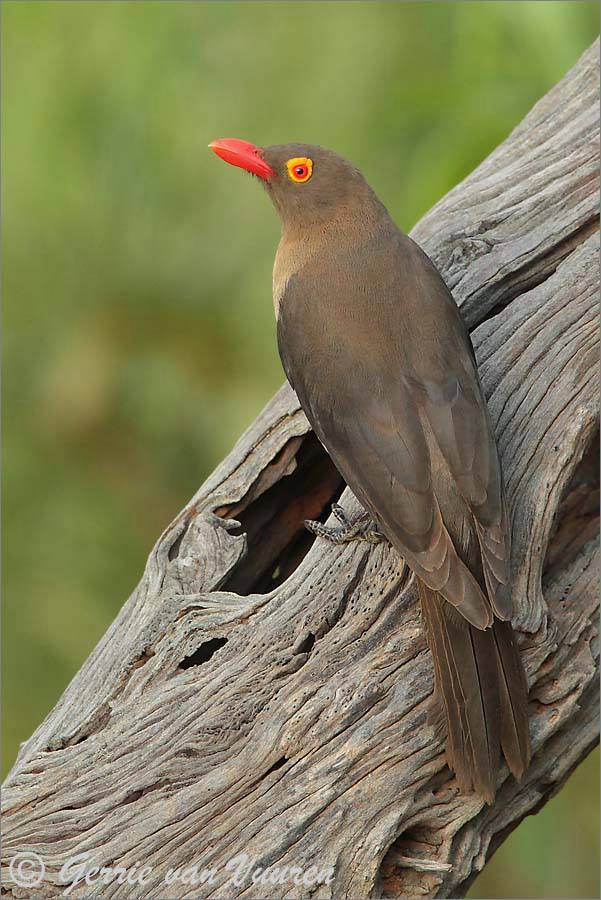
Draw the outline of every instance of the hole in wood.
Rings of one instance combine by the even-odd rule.
[[[444,872],[448,870],[448,864],[437,862],[442,842],[440,834],[428,826],[416,823],[400,835],[390,846],[381,863],[378,880],[380,889],[379,896],[384,898],[411,897],[421,895],[434,896],[437,886],[441,883]]]
[[[227,638],[220,637],[216,637],[202,643],[193,653],[186,657],[182,661],[179,665],[179,669],[187,669],[192,667],[201,665],[209,661],[216,652],[227,643]]]
[[[168,552],[168,558],[171,562],[178,557],[182,541],[186,533],[188,525],[180,531],[181,532],[174,542],[171,546]]]
[[[222,588],[242,595],[252,593],[268,593],[289,578],[307,554],[316,537],[303,526],[306,519],[325,521],[330,514],[331,504],[339,499],[345,485],[334,465],[314,434],[310,431],[302,440],[294,439],[294,455],[289,459],[285,457],[286,468],[278,461],[281,471],[272,485],[257,497],[254,489],[248,492],[252,496],[233,507],[225,507],[214,511],[218,516],[236,518],[241,524],[240,532],[247,534],[247,553],[234,569]]]
[[[315,644],[315,635],[310,632],[301,642],[295,650],[295,654],[310,653],[312,649]]]
[[[155,654],[155,651],[150,648],[146,648],[137,658],[131,667],[135,669],[140,668],[146,664]]]
[[[547,573],[557,565],[563,565],[576,557],[585,544],[592,540],[597,540],[599,528],[599,490],[600,486],[599,469],[600,439],[597,432],[576,468],[565,490],[557,510],[555,526],[550,538],[543,569]]]
[[[265,773],[261,778],[262,781],[272,773],[276,771],[285,765],[288,760],[287,756],[283,756],[274,763]]]

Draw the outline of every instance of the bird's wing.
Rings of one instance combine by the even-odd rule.
[[[412,340],[399,347],[399,368],[417,407],[427,420],[426,432],[431,432],[460,493],[470,510],[480,550],[483,574],[489,599],[496,616],[505,620],[510,618],[512,609],[510,578],[510,530],[498,453],[478,374],[476,359],[465,324],[449,290],[431,261],[413,241],[403,237],[397,249],[399,267],[403,273],[400,290],[403,295],[402,308],[419,323]],[[397,302],[389,327],[394,332],[399,306]],[[442,507],[442,518],[446,521],[446,509]]]
[[[512,606],[510,584],[510,534],[499,461],[488,413],[474,364],[469,356],[456,348],[445,380],[415,379],[411,388],[416,400],[423,410],[438,446],[456,483],[472,514],[481,553],[482,565],[488,595],[496,615],[502,619],[510,619]]]
[[[470,622],[480,628],[487,627],[493,621],[490,606],[472,574],[457,553],[447,529],[432,484],[428,446],[418,410],[409,390],[399,389],[394,397],[384,396],[377,390],[370,391],[364,375],[361,382],[371,400],[366,404],[364,391],[357,398],[354,410],[343,402],[335,404],[316,403],[301,394],[300,399],[319,437],[356,496],[377,520],[419,577],[433,590],[439,591]]]
[[[473,348],[465,324],[449,290],[429,258],[410,239],[405,239],[402,250],[412,260],[413,284],[409,278],[407,289],[416,293],[424,327],[425,339],[410,348],[410,362],[404,361],[404,371],[415,401],[423,413],[460,493],[466,501],[472,516],[481,553],[482,567],[488,595],[495,614],[502,619],[510,619],[512,607],[510,580],[510,531],[499,459],[487,407],[480,382]]]

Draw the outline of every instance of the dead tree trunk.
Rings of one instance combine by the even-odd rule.
[[[4,789],[4,848],[7,866],[15,852],[37,852],[46,865],[40,886],[19,888],[6,869],[5,889],[12,896],[58,896],[66,886],[60,869],[69,858],[86,852],[95,866],[152,866],[143,888],[118,881],[77,883],[70,896],[133,897],[288,897],[461,896],[492,852],[525,815],[540,809],[597,741],[598,681],[596,555],[597,545],[597,264],[598,82],[597,49],[593,47],[499,147],[419,223],[413,235],[437,263],[461,308],[472,334],[505,472],[513,524],[516,615],[529,680],[533,764],[519,786],[503,769],[496,804],[488,809],[476,796],[459,794],[432,729],[425,723],[433,677],[410,573],[390,548],[359,543],[336,547],[304,532],[303,519],[325,517],[345,487],[285,385],[160,539],[139,586],[52,712],[22,749]],[[231,878],[240,853],[258,868],[278,867],[280,883]],[[213,872],[210,881],[194,885],[194,872],[165,883],[167,871],[196,864]],[[305,882],[296,873],[280,874],[287,865],[304,870]],[[355,503],[347,490],[341,503]]]

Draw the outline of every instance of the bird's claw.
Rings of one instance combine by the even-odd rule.
[[[340,523],[344,526],[349,526],[351,521],[343,507],[337,503],[333,503],[331,506],[331,511]]]
[[[361,540],[376,544],[387,541],[385,536],[380,532],[376,523],[371,518],[368,513],[364,512],[352,520],[341,505],[334,503],[332,507],[332,512],[341,525],[335,526],[327,526],[316,520],[305,520],[305,527],[317,536],[328,540],[336,544],[341,544],[357,540]]]

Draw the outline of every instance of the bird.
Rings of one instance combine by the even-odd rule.
[[[433,658],[434,688],[430,721],[445,742],[445,757],[461,792],[476,792],[488,805],[494,802],[502,755],[515,779],[521,779],[531,760],[527,681],[512,627],[511,532],[499,457],[470,337],[453,296],[429,256],[399,228],[357,167],[333,151],[316,145],[295,142],[263,147],[238,139],[219,139],[208,145],[221,159],[259,178],[280,217],[282,229],[273,269],[273,296],[279,352],[285,373],[316,435],[365,511],[363,524],[348,520],[338,506],[339,527],[313,523],[312,530],[337,542],[358,537],[387,539],[415,575],[427,641]]]

